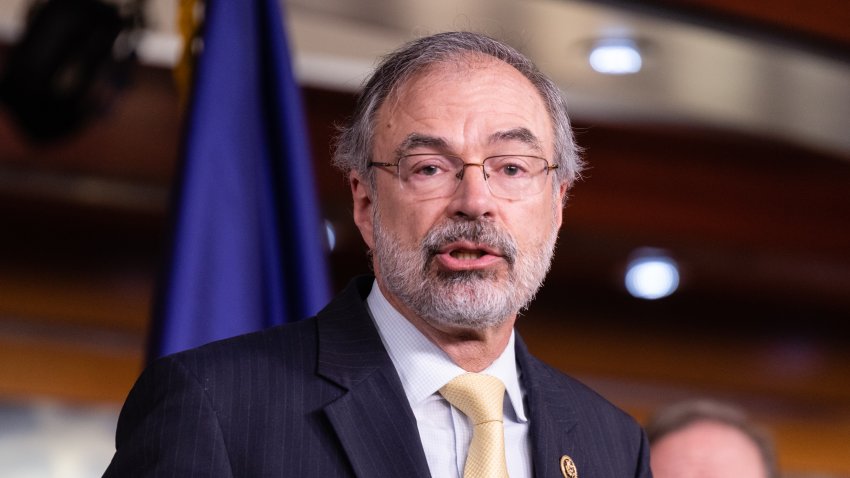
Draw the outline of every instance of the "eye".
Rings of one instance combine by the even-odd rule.
[[[502,173],[506,176],[514,176],[518,175],[522,173],[522,171],[518,166],[514,165],[507,165],[502,168]]]
[[[437,174],[440,172],[440,168],[436,165],[432,164],[423,164],[418,166],[418,167],[414,169],[413,174],[428,176],[432,176]]]
[[[528,176],[530,169],[528,162],[525,158],[512,156],[500,156],[487,159],[493,174],[503,177],[510,178],[520,178]]]
[[[451,160],[443,156],[437,155],[412,155],[403,158],[401,164],[403,164],[406,176],[411,179],[425,179],[453,171],[453,166]]]

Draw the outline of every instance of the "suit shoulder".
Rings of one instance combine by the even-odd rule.
[[[537,368],[547,375],[546,379],[559,388],[571,399],[573,405],[581,416],[588,417],[595,416],[631,430],[640,430],[640,426],[633,417],[615,405],[591,388],[575,378],[535,358],[532,358]]]
[[[213,342],[196,348],[173,354],[158,360],[158,362],[178,363],[189,370],[195,372],[212,367],[231,367],[272,360],[276,362],[291,363],[290,357],[296,357],[298,362],[315,355],[316,345],[316,318],[311,318],[300,321],[272,327],[258,331]]]
[[[634,418],[579,381],[529,355],[524,350],[520,353],[521,371],[531,407],[532,419],[540,419],[549,423],[561,423],[572,434],[568,441],[574,443],[570,456],[597,470],[599,476],[626,476],[645,477],[650,476],[648,466],[648,446],[645,434]]]

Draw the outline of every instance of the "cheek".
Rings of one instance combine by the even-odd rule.
[[[436,222],[439,214],[429,208],[427,204],[413,204],[400,201],[393,201],[378,212],[382,229],[395,239],[407,244],[418,244]]]
[[[527,205],[523,205],[512,210],[507,214],[506,225],[513,235],[519,245],[528,245],[536,247],[546,242],[550,235],[553,228],[558,228],[556,212],[553,208],[552,204],[548,202],[543,203],[539,203],[535,206]]]

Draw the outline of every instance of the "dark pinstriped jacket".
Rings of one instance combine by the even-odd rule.
[[[396,372],[364,303],[371,287],[372,277],[357,278],[314,318],[222,341],[160,359],[146,369],[133,388],[121,412],[116,437],[117,451],[104,477],[430,477],[415,421]],[[534,477],[564,477],[559,464],[563,454],[571,457],[581,478],[650,477],[647,442],[641,428],[628,416],[589,389],[531,356],[520,339],[516,341],[516,354],[525,390],[531,428]]]

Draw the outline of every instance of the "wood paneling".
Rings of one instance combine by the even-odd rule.
[[[806,43],[835,52],[846,58],[850,55],[850,31],[847,27],[850,23],[850,10],[845,0],[753,0],[747,1],[721,0],[602,0],[600,1],[644,9],[648,8],[657,9],[657,12],[678,13],[698,22],[709,23],[713,26],[723,28],[737,27],[737,31],[746,32],[765,33],[777,40]]]
[[[35,326],[24,318],[17,324],[4,317],[0,333],[0,397],[16,399],[35,397],[50,397],[76,402],[92,402],[118,404],[123,401],[141,370],[143,361],[142,342],[138,336],[127,336],[103,330],[79,327],[49,328]]]

